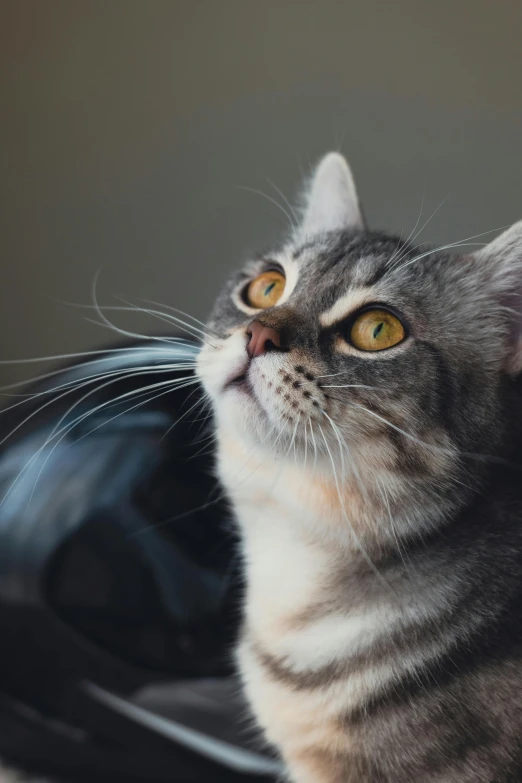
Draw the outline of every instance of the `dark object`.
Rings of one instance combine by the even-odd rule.
[[[253,737],[231,668],[230,649],[237,630],[239,578],[234,537],[227,520],[226,508],[211,472],[208,433],[197,418],[202,416],[196,384],[171,389],[168,382],[193,373],[167,366],[194,358],[195,346],[154,341],[103,353],[88,362],[69,367],[29,390],[36,397],[0,416],[0,440],[13,433],[3,442],[0,463],[0,757],[26,769],[70,781],[147,781],[271,781],[280,767]],[[95,381],[91,377],[98,373],[121,373]],[[162,383],[141,396],[141,388]]]

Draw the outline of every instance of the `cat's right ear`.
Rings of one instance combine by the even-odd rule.
[[[482,249],[474,254],[475,261],[479,263],[483,279],[485,279],[488,290],[504,308],[509,318],[509,330],[506,356],[504,366],[509,375],[515,376],[522,374],[522,221],[519,221]]]
[[[340,153],[332,152],[324,156],[317,166],[305,192],[303,218],[297,230],[297,236],[301,240],[319,233],[335,230],[364,230],[365,224],[359,202],[353,177],[347,161]]]

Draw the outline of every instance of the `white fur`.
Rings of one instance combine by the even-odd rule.
[[[367,304],[375,301],[375,287],[369,288],[353,289],[338,298],[334,304],[326,311],[322,313],[319,318],[320,322],[323,327],[328,327],[348,317],[357,310]]]
[[[304,239],[315,234],[340,229],[362,229],[364,224],[352,173],[344,157],[336,152],[332,152],[323,157],[316,169],[307,194],[303,221],[298,231],[299,238]]]
[[[329,614],[319,620],[309,623],[303,628],[286,634],[277,640],[272,649],[273,653],[285,660],[293,671],[299,672],[315,670],[333,662],[345,659],[348,654],[367,648],[374,642],[384,635],[388,635],[402,618],[400,612],[391,610],[386,611],[383,606],[370,608],[365,612],[351,615],[346,613]]]

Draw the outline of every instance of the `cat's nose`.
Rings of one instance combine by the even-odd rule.
[[[279,332],[274,328],[266,326],[254,319],[249,325],[246,332],[249,338],[246,349],[248,354],[251,359],[262,355],[270,351],[281,349],[281,337]]]

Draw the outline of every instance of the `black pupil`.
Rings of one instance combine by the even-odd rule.
[[[384,325],[383,321],[382,323],[381,321],[375,328],[373,332],[373,337],[375,340],[380,333]]]
[[[271,291],[275,285],[275,281],[270,284],[269,284],[265,290],[264,295],[267,296]]]

